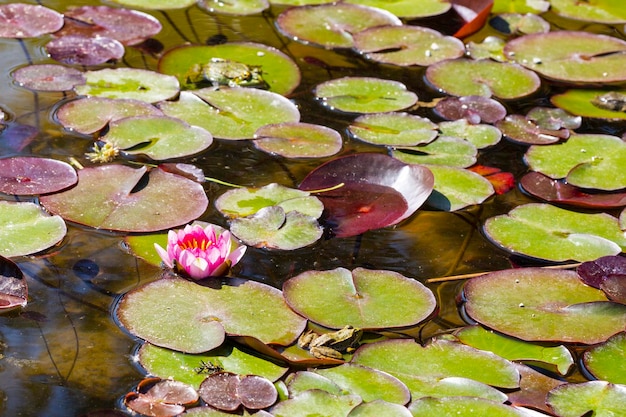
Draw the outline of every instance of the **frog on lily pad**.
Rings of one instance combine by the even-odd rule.
[[[304,349],[308,349],[311,354],[316,358],[321,359],[334,359],[343,360],[342,353],[353,351],[358,344],[363,334],[363,330],[348,325],[337,331],[320,335],[312,331],[302,334],[298,340],[298,346]]]
[[[214,57],[205,64],[194,64],[187,72],[184,77],[188,85],[198,88],[208,85],[216,87],[222,86],[235,87],[251,87],[255,88],[268,89],[269,86],[262,76],[261,66],[255,65],[249,65],[240,62]]]

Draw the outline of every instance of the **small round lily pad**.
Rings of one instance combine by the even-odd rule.
[[[437,135],[437,125],[426,118],[402,112],[391,112],[389,113],[368,114],[359,117],[354,120],[348,128],[349,132],[358,139],[375,145],[396,146],[414,146],[431,142]]]
[[[0,192],[7,194],[20,195],[36,195],[56,192],[64,189],[76,184],[78,178],[76,172],[72,166],[64,162],[53,159],[34,157],[12,157],[8,158],[0,159]]]
[[[269,153],[289,158],[315,158],[332,156],[340,151],[343,143],[341,135],[333,129],[324,126],[305,123],[291,122],[293,123],[286,123],[266,125],[258,129],[255,133],[255,139],[253,142],[257,148]]]
[[[37,65],[28,65],[15,70],[12,74],[14,80],[22,87],[37,91],[65,91],[72,90],[76,85],[83,84],[85,80],[81,71],[67,66],[52,64],[39,64]]]

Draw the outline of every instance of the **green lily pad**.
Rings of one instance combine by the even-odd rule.
[[[626,23],[626,11],[623,3],[618,0],[597,0],[593,2],[582,2],[575,0],[550,0],[551,7],[551,11],[556,14],[567,18],[591,22],[611,24],[621,24]]]
[[[506,405],[480,398],[462,397],[450,397],[448,398],[421,398],[411,404],[409,408],[413,416],[428,417],[449,417],[479,415],[483,417],[523,417],[527,415],[511,407]]]
[[[352,409],[362,402],[361,398],[356,395],[333,395],[321,390],[306,391],[295,397],[278,403],[269,410],[272,416],[277,417],[299,417],[322,416],[347,417]]]
[[[60,106],[55,113],[55,117],[66,129],[87,135],[100,131],[104,128],[111,122],[127,117],[147,115],[155,116],[162,115],[162,112],[150,104],[143,101],[128,99],[112,99],[101,97],[86,97],[67,102]]]
[[[129,7],[134,8],[134,7],[146,9],[160,10],[173,9],[180,9],[188,7],[194,5],[196,2],[196,0],[111,0],[117,3]]]
[[[144,167],[137,169],[120,165],[105,165],[96,167],[82,169],[78,171],[79,182],[77,186],[60,193],[40,197],[41,205],[51,212],[60,215],[64,219],[96,228],[122,231],[145,232],[165,230],[191,222],[202,215],[208,206],[208,199],[202,185],[181,176],[171,174],[159,169],[148,170]],[[136,189],[142,180],[147,180],[147,186]],[[185,203],[181,204],[180,195],[185,195]]]
[[[228,2],[220,2],[212,0],[202,0],[198,2],[198,6],[206,10],[211,13],[240,16],[250,15],[260,13],[269,7],[269,3],[268,0],[232,0]]]
[[[456,167],[429,165],[428,167],[434,175],[435,181],[433,192],[426,201],[426,205],[445,211],[456,211],[471,205],[480,204],[489,197],[494,194],[494,188],[490,181],[481,175],[468,170]]]
[[[314,389],[324,391],[334,395],[345,395],[350,393],[343,389],[330,379],[313,371],[299,371],[289,375],[286,380],[289,396],[294,397],[306,391]]]
[[[512,13],[504,13],[498,15],[489,22],[492,27],[499,31],[508,35],[514,34],[517,35],[521,35],[535,33],[546,33],[550,31],[550,24],[538,15],[530,13],[526,14]]]
[[[504,55],[503,51],[506,41],[499,37],[493,36],[488,36],[480,42],[471,41],[467,43],[466,48],[470,57],[475,60],[486,59],[491,59],[497,62],[505,62],[508,60]]]
[[[351,325],[356,328],[374,329],[410,326],[421,322],[432,314],[436,306],[436,301],[431,291],[418,281],[407,278],[396,272],[381,270],[370,270],[359,268],[350,271],[344,268],[338,268],[328,271],[306,271],[286,281],[283,285],[283,292],[287,303],[297,312],[313,321],[326,327],[338,329],[346,325]],[[394,309],[388,308],[392,301]],[[395,295],[404,294],[401,298]]]
[[[374,7],[388,11],[401,18],[418,18],[434,16],[442,14],[450,10],[451,6],[450,2],[443,0],[398,0],[394,1],[378,0],[348,0],[345,2],[367,6]]]
[[[533,146],[529,148],[525,156],[525,161],[532,170],[540,172],[554,179],[565,178],[569,184],[580,187],[611,191],[626,188],[626,172],[623,168],[626,164],[626,143],[620,138],[614,136],[597,134],[577,134],[571,136],[567,142],[546,146]]]
[[[366,58],[377,62],[402,66],[416,65],[421,66],[428,66],[446,59],[459,58],[465,54],[465,47],[462,41],[451,36],[444,36],[439,32],[432,29],[416,26],[402,25],[404,26],[383,26],[371,28],[354,34],[354,48]]]
[[[175,118],[160,116],[137,116],[127,117],[110,123],[109,130],[101,139],[128,154],[133,155],[145,155],[154,160],[163,160],[183,157],[197,154],[208,148],[214,142],[210,133],[204,129],[196,126],[190,126],[185,122]]]
[[[495,0],[492,10],[492,14],[508,13],[506,12],[515,13],[540,13],[548,11],[551,2],[543,0]]]
[[[152,103],[169,99],[177,95],[179,91],[179,85],[178,81],[175,77],[154,72],[147,70],[128,68],[122,68],[110,69],[106,68],[95,71],[88,71],[84,73],[86,83],[81,85],[77,85],[74,89],[77,94],[81,95],[103,97],[115,99],[116,98],[134,99]]]
[[[279,94],[252,88],[236,87],[238,88],[207,88],[191,92],[181,92],[179,100],[162,102],[158,106],[166,115],[184,120],[191,125],[202,127],[208,131],[216,138],[235,140],[254,138],[255,132],[264,125],[288,122],[299,122],[300,114],[295,104]]]
[[[437,125],[426,118],[402,112],[398,113],[389,113],[371,114],[360,116],[354,120],[348,128],[349,132],[358,139],[375,145],[396,146],[414,146],[431,142],[437,135]]]
[[[271,154],[278,155],[289,158],[316,158],[332,156],[340,151],[343,143],[341,135],[335,130],[324,126],[304,123],[283,123],[263,126],[256,131],[255,135],[254,145],[259,149]]]
[[[610,302],[602,291],[585,285],[574,271],[554,270],[539,268],[521,268],[494,272],[468,281],[464,286],[465,310],[471,318],[488,327],[505,334],[529,341],[548,341],[591,344],[598,343],[623,330],[626,322],[626,305]]]
[[[612,384],[605,381],[592,381],[590,382],[575,384],[565,384],[555,388],[549,393],[547,401],[550,406],[559,417],[579,417],[585,415],[592,415],[595,417],[605,417],[618,416],[622,414],[626,408],[626,385]]]
[[[598,379],[607,381],[618,384],[626,384],[626,333],[622,332],[613,336],[601,344],[590,348],[584,353],[583,358],[585,369]]]
[[[193,386],[197,389],[208,374],[222,370],[242,375],[252,374],[262,376],[274,382],[286,373],[288,368],[243,350],[234,345],[227,343],[204,354],[189,354],[156,346],[148,343],[144,343],[138,353],[139,362],[150,374],[164,379],[171,378]]]
[[[487,97],[494,96],[504,99],[511,99],[523,97],[532,94],[540,87],[540,79],[535,73],[515,64],[507,63],[501,63],[486,59],[475,60],[463,59],[456,59],[443,61],[430,66],[426,71],[426,78],[433,86],[441,91],[451,95],[462,96],[478,95]]]
[[[626,41],[611,36],[575,31],[555,31],[547,33],[526,35],[509,41],[504,49],[505,56],[523,66],[551,79],[576,83],[613,83],[626,81]]]
[[[405,85],[397,81],[366,77],[343,77],[343,78],[331,80],[317,85],[315,89],[315,96],[322,101],[325,106],[333,110],[356,113],[381,113],[401,110],[412,106],[416,103],[418,98],[416,94],[407,90]]]
[[[553,105],[573,114],[585,117],[611,120],[626,119],[626,112],[619,109],[615,110],[611,110],[599,107],[593,104],[594,100],[608,92],[606,90],[590,89],[571,89],[561,94],[557,94],[549,97]],[[626,95],[626,90],[615,90],[615,93]]]
[[[489,218],[484,225],[485,233],[493,242],[507,251],[536,258],[559,262],[570,260],[574,260],[582,262],[596,259],[602,256],[615,255],[623,251],[626,247],[626,238],[616,218],[604,213],[595,214],[581,213],[570,211],[547,204],[532,204],[520,205],[507,214]]]
[[[433,166],[439,165],[460,167],[463,168],[468,167],[476,163],[477,151],[475,145],[460,138],[444,136],[440,136],[435,140],[427,144],[419,146],[398,148],[392,151],[392,156],[396,159],[408,164],[427,164]]]
[[[184,45],[168,50],[160,59],[158,65],[159,72],[175,76],[181,85],[192,87],[188,79],[190,71],[196,66],[202,67],[215,58],[236,62],[258,69],[263,80],[267,85],[270,91],[283,95],[288,95],[297,87],[300,81],[300,70],[293,60],[276,48],[262,44],[249,42],[235,42],[217,45]]]
[[[322,236],[323,230],[316,218],[294,210],[288,212],[280,206],[269,206],[261,209],[251,216],[234,218],[231,222],[231,232],[249,246],[280,249],[285,250],[293,250],[307,246],[317,241]]]
[[[285,212],[296,211],[305,214],[314,218],[320,218],[324,207],[319,199],[308,192],[290,188],[274,183],[259,188],[242,188],[230,190],[221,195],[215,202],[215,206],[222,214],[232,218],[245,217],[254,214],[263,208],[273,206],[281,206]]]
[[[281,32],[287,36],[302,43],[309,43],[328,48],[352,48],[354,43],[352,35],[371,27],[390,25],[400,26],[402,22],[394,15],[384,10],[359,5],[344,3],[334,3],[312,6],[290,8],[280,13],[276,20],[276,24]]]
[[[283,299],[280,291],[272,287],[253,281],[231,279],[232,285],[201,286],[194,282],[178,278],[164,278],[139,287],[125,294],[117,306],[116,315],[121,324],[131,333],[155,345],[188,353],[199,353],[206,352],[219,346],[223,343],[225,335],[251,336],[266,344],[288,345],[294,341],[306,326],[306,320],[289,309]],[[252,316],[257,315],[259,311],[263,311],[264,320],[249,320]],[[154,306],[162,306],[163,314],[154,315]]]
[[[488,385],[506,388],[515,388],[519,386],[519,374],[512,363],[490,352],[481,351],[459,343],[442,340],[436,340],[423,347],[412,340],[397,339],[362,345],[355,354],[351,363],[367,366],[389,373],[405,383],[411,392],[413,401],[423,397],[474,396],[501,402],[506,401],[506,395]]]
[[[538,344],[534,344],[502,335],[491,330],[488,330],[480,326],[469,326],[461,329],[455,333],[458,339],[463,343],[478,349],[490,351],[506,359],[535,363],[540,362],[541,366],[552,365],[562,375],[566,375],[574,363],[571,352],[564,345],[552,346],[546,346]]]
[[[445,122],[440,122],[438,126],[440,131],[443,136],[448,136],[461,138],[473,144],[478,149],[483,149],[495,145],[500,141],[502,134],[499,129],[491,125],[485,124],[470,124],[466,118],[453,121]]]
[[[380,400],[376,400],[374,401],[360,404],[349,413],[348,417],[411,417],[412,415],[410,411],[405,407],[401,405]]]
[[[67,230],[66,224],[60,216],[51,216],[42,211],[40,206],[33,203],[0,201],[0,255],[7,257],[13,257],[33,254],[44,250],[60,242],[66,234]]]

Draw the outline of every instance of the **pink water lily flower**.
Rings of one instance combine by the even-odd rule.
[[[187,275],[192,278],[198,280],[213,276],[222,276],[243,257],[247,247],[242,245],[232,249],[231,233],[227,230],[217,235],[213,225],[209,225],[204,228],[198,225],[187,225],[184,229],[176,231],[170,230],[168,234],[167,251],[155,243],[155,248],[165,265]]]

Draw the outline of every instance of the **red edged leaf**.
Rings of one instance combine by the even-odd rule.
[[[515,179],[512,173],[504,172],[497,168],[480,165],[476,165],[469,168],[469,170],[479,174],[486,178],[493,186],[496,194],[500,195],[505,193],[515,187]]]

